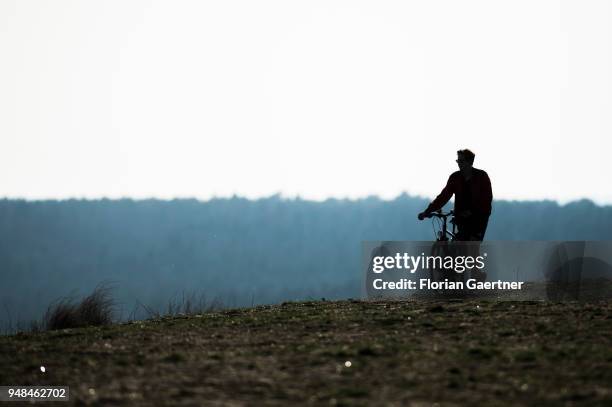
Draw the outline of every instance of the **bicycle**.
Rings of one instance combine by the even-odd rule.
[[[436,241],[449,241],[449,236],[451,241],[454,241],[456,237],[456,225],[454,217],[454,213],[452,210],[447,213],[443,213],[442,211],[437,212],[433,212],[425,216],[425,218],[438,218],[442,220],[442,225],[441,230],[437,231],[436,236]],[[447,217],[452,217],[450,221],[452,225],[452,232],[448,231],[447,222]]]
[[[457,234],[456,229],[456,225],[453,210],[446,213],[440,211],[431,213],[425,216],[425,218],[436,218],[440,220],[441,224],[438,231],[434,230],[436,239],[430,250],[430,256],[435,256],[435,258],[440,258],[444,260],[447,256],[455,257],[457,253],[457,246],[452,244],[456,239]],[[459,273],[453,268],[446,268],[441,264],[433,262],[434,267],[429,268],[429,277],[431,281],[438,282],[442,282],[446,281],[453,282],[464,282],[465,272]],[[449,231],[447,224],[449,221],[452,225],[452,231]]]
[[[453,210],[446,213],[439,211],[425,215],[423,218],[436,218],[442,221],[439,230],[435,232],[436,240],[432,246],[430,255],[435,256],[439,256],[446,260],[448,256],[452,257],[454,267],[446,268],[439,264],[433,263],[437,267],[430,268],[430,280],[435,281],[461,282],[465,283],[466,275],[469,274],[470,278],[482,282],[487,280],[487,272],[474,267],[468,268],[455,262],[462,257],[463,262],[468,256],[475,258],[479,255],[480,247],[480,242],[470,240],[469,242],[459,237],[459,233],[456,229],[457,225]],[[448,230],[447,222],[452,223],[452,231]]]

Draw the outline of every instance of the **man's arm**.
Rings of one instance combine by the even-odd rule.
[[[428,206],[422,214],[427,215],[433,212],[440,210],[450,199],[455,191],[455,188],[453,176],[451,175],[448,180],[446,185],[441,192]],[[421,216],[418,217],[421,218]]]

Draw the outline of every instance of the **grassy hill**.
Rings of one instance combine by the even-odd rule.
[[[304,404],[327,405],[489,405],[610,405],[612,401],[612,302],[568,303],[466,301],[322,301],[289,303],[135,322],[125,324],[24,334],[0,337],[0,385],[69,385],[72,405],[283,405]]]

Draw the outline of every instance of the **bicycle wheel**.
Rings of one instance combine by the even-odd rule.
[[[434,266],[429,268],[430,273],[429,280],[436,282],[442,282],[446,281],[451,282],[464,282],[465,276],[465,272],[457,272],[454,267],[452,268],[447,268],[443,267],[446,259],[450,256],[450,257],[454,258],[456,254],[456,249],[454,246],[452,241],[436,241],[432,246],[430,253],[431,256],[435,256],[435,259],[432,264]],[[438,256],[442,260],[441,262],[437,260]]]

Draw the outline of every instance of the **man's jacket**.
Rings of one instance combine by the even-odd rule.
[[[489,216],[491,212],[492,194],[490,179],[485,171],[476,168],[472,168],[472,175],[469,180],[465,180],[460,171],[457,171],[450,175],[447,184],[442,191],[430,204],[424,212],[429,213],[439,210],[449,201],[454,193],[455,199],[454,210],[455,214],[459,214],[466,210],[470,210],[474,216]]]

